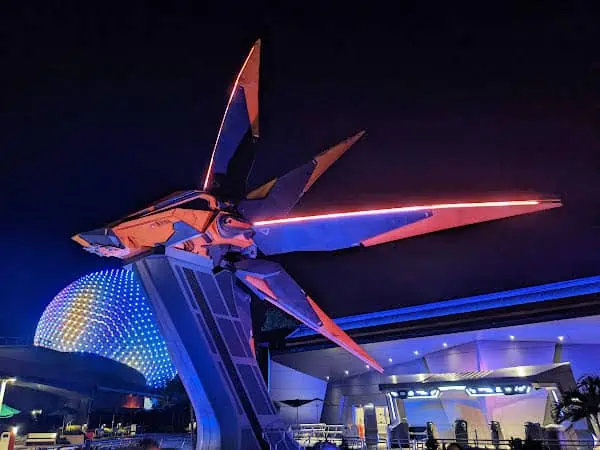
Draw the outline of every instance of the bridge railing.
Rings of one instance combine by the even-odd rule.
[[[156,441],[161,449],[179,449],[192,450],[192,437],[188,434],[141,434],[134,437],[116,437],[95,439],[86,441],[84,444],[75,444],[32,446],[26,448],[33,450],[107,450],[131,448],[138,447],[141,439],[152,439]]]

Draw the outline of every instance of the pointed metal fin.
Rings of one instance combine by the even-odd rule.
[[[261,43],[258,39],[251,49],[238,74],[234,83],[217,136],[203,185],[205,191],[217,191],[226,180],[229,170],[229,164],[239,147],[247,136],[249,131],[253,138],[258,138],[259,134],[259,103],[258,99],[259,81],[260,51]]]
[[[361,245],[370,246],[447,229],[536,212],[561,206],[560,200],[514,200],[506,201],[436,204],[417,206],[408,206],[384,209],[334,213],[300,217],[291,217],[253,222],[253,227],[256,232],[254,239],[260,250],[266,255],[299,251],[329,251]]]
[[[253,190],[246,195],[246,200],[241,201],[238,206],[238,211],[251,221],[269,217],[280,217],[288,214],[301,198],[323,173],[366,133],[362,131],[322,152],[309,162],[292,170],[281,177],[275,178]]]
[[[357,357],[377,371],[383,372],[383,368],[363,349],[351,338],[311,299],[279,264],[273,262],[261,260],[244,260],[236,264],[236,277],[257,295],[261,298],[268,301],[315,331],[319,333]]]
[[[364,136],[365,132],[364,129],[356,134],[335,145],[327,150],[324,151],[314,158],[316,166],[310,178],[303,189],[303,194],[310,189],[310,188],[325,171],[332,165],[351,147]]]

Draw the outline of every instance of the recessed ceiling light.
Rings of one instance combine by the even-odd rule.
[[[515,340],[515,336],[513,335],[511,335],[509,336],[510,340]]]
[[[558,340],[562,342],[563,340],[564,342],[564,336],[558,336]]]
[[[344,371],[345,375],[349,375],[349,371],[347,370]]]
[[[445,342],[442,344],[444,348],[448,347],[448,344]]]
[[[329,376],[328,376],[325,377],[328,382],[330,378]]]
[[[393,360],[390,356],[390,358],[388,358],[388,362],[391,363],[393,362]]]
[[[418,350],[414,350],[413,354],[414,353],[416,355],[420,354],[419,353],[419,351]]]
[[[365,365],[366,370],[367,369],[370,369],[370,366],[369,365]]]

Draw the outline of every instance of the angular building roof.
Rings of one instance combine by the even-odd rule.
[[[534,311],[546,308],[544,304],[563,299],[572,299],[571,305],[573,309],[577,307],[579,303],[577,299],[581,300],[587,296],[591,295],[596,297],[600,292],[600,276],[589,277],[512,290],[443,301],[414,306],[351,316],[335,319],[336,323],[344,330],[361,330],[390,327],[399,324],[430,319],[475,313],[493,310],[504,310],[510,308],[526,307],[535,313],[528,319],[532,321],[541,321],[544,316]],[[289,341],[316,335],[311,329],[301,326],[288,336]],[[591,314],[592,310],[586,309],[587,313]]]

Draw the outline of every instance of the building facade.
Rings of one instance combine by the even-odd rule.
[[[309,330],[300,328],[287,337],[285,347],[273,351],[270,372],[270,392],[275,401],[290,399],[319,399],[298,408],[281,407],[280,413],[288,423],[355,424],[366,432],[377,433],[384,438],[389,424],[407,423],[418,428],[432,422],[439,438],[454,438],[456,421],[466,420],[470,438],[492,439],[490,423],[495,422],[504,438],[525,437],[525,422],[531,422],[546,426],[553,423],[551,409],[563,391],[572,388],[581,376],[600,374],[600,338],[597,331],[600,325],[600,276],[546,285],[344,318],[336,321],[386,368],[382,375],[362,364],[340,349],[329,345]],[[575,425],[585,435],[586,423]]]

